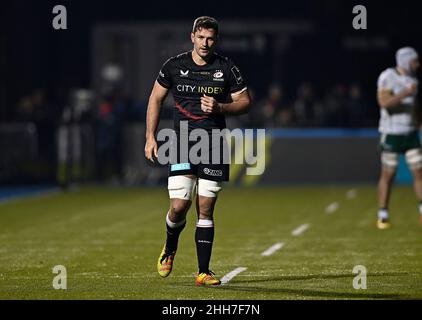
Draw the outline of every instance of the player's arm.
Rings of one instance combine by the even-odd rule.
[[[232,102],[230,103],[221,103],[219,104],[220,110],[221,113],[228,114],[237,115],[246,113],[250,110],[251,100],[247,89],[245,89],[245,90],[231,94]]]
[[[396,95],[392,95],[394,94],[390,90],[384,89],[380,89],[378,92],[377,99],[378,97],[378,102],[381,108],[391,109],[400,105],[402,100],[408,96],[415,94],[417,90],[417,85],[418,84],[414,83],[413,84]]]
[[[414,107],[414,117],[416,121],[417,126],[419,126],[419,129],[422,130],[422,106],[421,104],[419,95],[418,94],[415,98]]]
[[[156,80],[149,99],[146,118],[146,134],[145,157],[154,163],[153,156],[157,157],[157,143],[155,137],[159,122],[161,106],[168,92],[168,89],[159,84]]]
[[[209,113],[220,113],[234,115],[238,115],[246,113],[249,111],[251,100],[247,89],[231,94],[232,102],[228,103],[218,103],[213,97],[205,96],[201,97],[201,107],[204,112]]]

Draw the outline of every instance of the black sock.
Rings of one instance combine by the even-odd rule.
[[[195,239],[197,251],[198,265],[199,269],[199,273],[209,273],[209,264],[211,256],[213,242],[214,234],[214,228],[213,224],[205,227],[197,224],[195,235]]]
[[[166,232],[167,236],[166,241],[166,253],[170,254],[171,253],[177,250],[179,237],[181,232],[185,228],[186,224],[186,219],[181,225],[174,227],[170,227],[168,223],[166,223],[166,227],[167,231]]]

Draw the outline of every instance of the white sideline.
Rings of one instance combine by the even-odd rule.
[[[298,236],[300,235],[310,227],[310,224],[303,224],[297,228],[294,230],[293,230],[291,234],[294,236]]]
[[[338,202],[334,202],[330,204],[325,208],[325,212],[328,214],[331,214],[338,210],[339,206]]]
[[[235,276],[244,271],[248,269],[245,267],[238,267],[227,274],[220,279],[222,285],[226,284],[228,282],[235,277]]]
[[[260,254],[263,256],[269,256],[273,254],[275,252],[280,249],[284,246],[284,243],[280,243],[282,242],[278,243],[277,243],[272,246]]]

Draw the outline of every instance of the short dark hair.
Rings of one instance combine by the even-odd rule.
[[[214,18],[207,16],[202,16],[197,18],[196,18],[193,24],[192,33],[194,33],[200,29],[204,28],[207,29],[211,29],[215,30],[216,35],[218,35],[219,29],[218,25],[218,21]]]

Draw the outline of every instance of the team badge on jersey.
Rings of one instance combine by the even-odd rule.
[[[224,81],[224,77],[223,79],[224,73],[220,70],[216,70],[216,71],[213,75],[213,80],[216,81]]]
[[[224,75],[222,71],[218,70],[213,74],[214,79],[215,78],[220,78]]]

